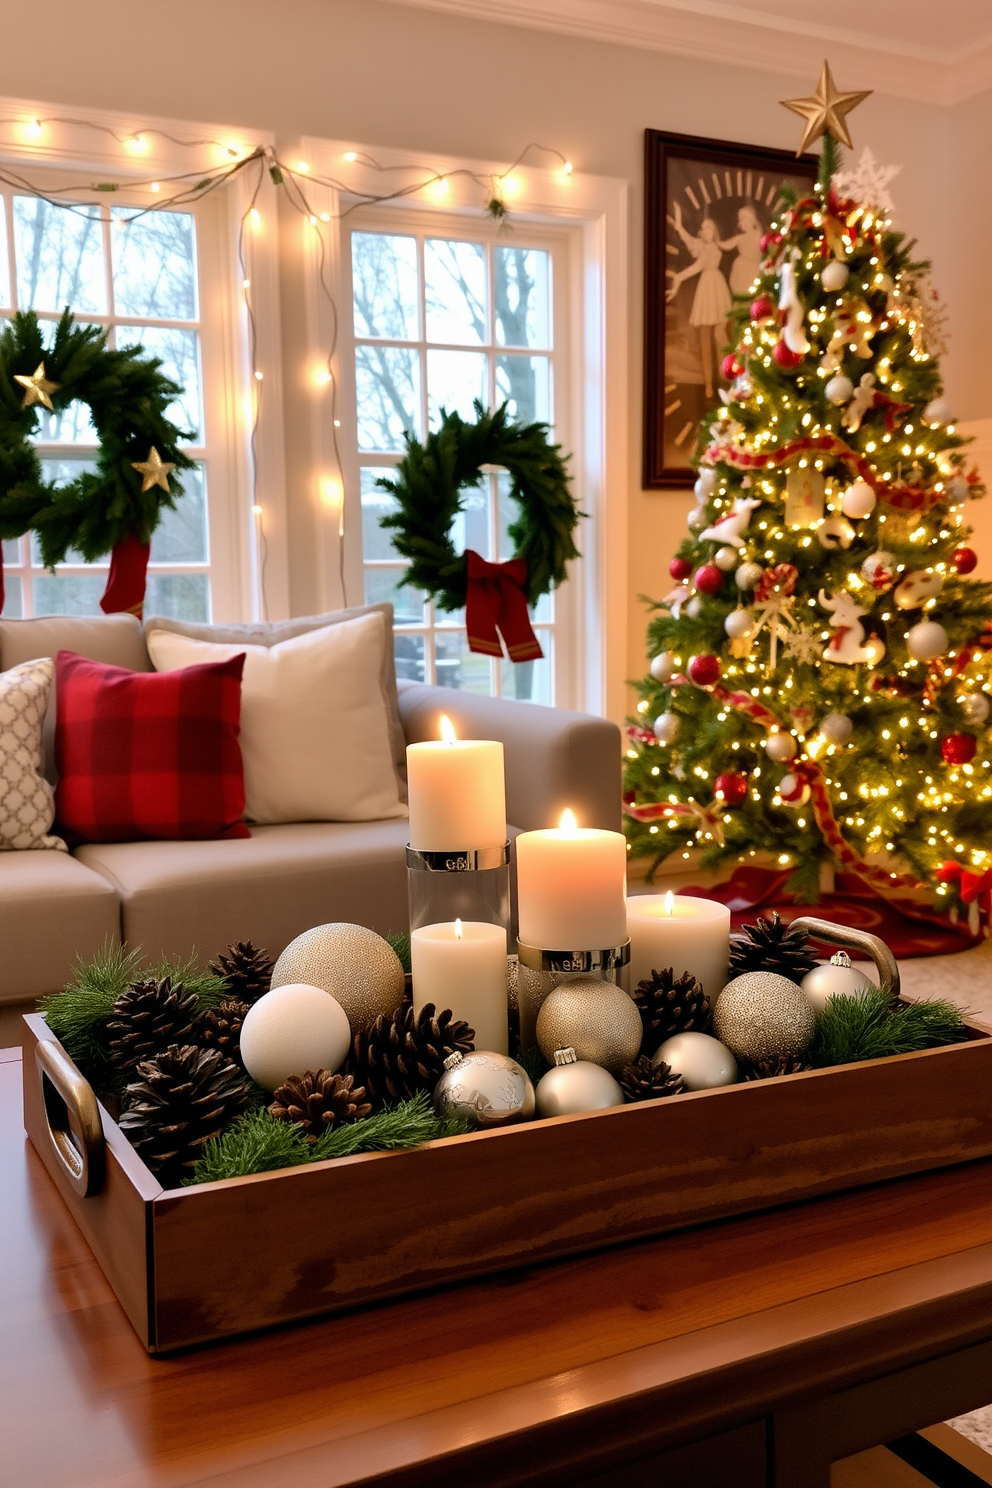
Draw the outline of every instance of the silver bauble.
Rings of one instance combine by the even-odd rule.
[[[892,553],[885,550],[878,550],[865,559],[861,566],[861,574],[875,589],[880,591],[891,584],[895,578],[897,570],[897,559]]]
[[[678,735],[681,721],[679,715],[671,712],[667,712],[660,715],[654,722],[653,731],[659,742],[667,744],[672,743]]]
[[[796,983],[776,973],[753,970],[735,978],[721,992],[713,1012],[715,1033],[737,1058],[746,1062],[798,1058],[807,1052],[813,1040],[816,1021],[814,1009],[808,997]]]
[[[970,490],[968,482],[964,475],[957,473],[947,482],[945,489],[946,499],[951,506],[957,506],[962,504],[969,498]]]
[[[676,671],[674,653],[670,651],[665,651],[652,658],[650,665],[651,676],[657,681],[667,683]]]
[[[846,952],[840,951],[831,957],[830,962],[815,967],[803,977],[800,986],[818,1014],[822,1012],[830,996],[858,996],[877,990],[875,984],[861,972],[852,966],[850,958]]]
[[[939,623],[932,621],[922,621],[911,628],[906,636],[906,642],[909,653],[914,659],[922,661],[931,661],[944,654],[949,644],[949,639],[946,631]]]
[[[821,271],[820,278],[824,289],[829,293],[838,293],[846,286],[850,273],[848,266],[839,260],[833,258]]]
[[[948,423],[952,418],[952,408],[948,400],[944,398],[937,398],[930,401],[923,410],[923,419],[930,427]]]
[[[717,1039],[707,1034],[690,1031],[674,1035],[661,1044],[652,1057],[652,1065],[667,1064],[674,1073],[681,1074],[685,1091],[695,1091],[717,1088],[738,1083],[739,1071],[731,1051]]]
[[[874,509],[877,503],[877,497],[871,486],[859,477],[844,493],[841,504],[842,512],[846,517],[854,519],[861,519],[869,515]]]
[[[778,763],[787,763],[793,759],[798,751],[798,744],[793,734],[782,731],[769,734],[765,742],[765,750],[770,759]]]
[[[579,977],[563,983],[546,997],[538,1013],[536,1031],[538,1044],[546,1060],[551,1064],[556,1050],[572,1046],[578,1059],[601,1065],[615,1075],[637,1059],[643,1036],[641,1017],[632,999],[614,983],[591,977]]]
[[[730,612],[726,617],[724,623],[724,629],[730,639],[743,639],[749,636],[754,626],[755,620],[750,610],[739,608]]]
[[[975,692],[962,695],[957,699],[964,717],[970,724],[982,724],[988,719],[992,706],[988,695],[982,692]]]
[[[435,1087],[433,1108],[440,1119],[459,1115],[479,1128],[486,1129],[514,1124],[531,1119],[535,1112],[535,1094],[533,1084],[523,1067],[507,1056],[492,1051],[476,1051],[464,1055],[453,1052],[445,1061],[445,1071]]]
[[[575,1114],[623,1105],[625,1101],[620,1085],[608,1071],[599,1065],[585,1060],[577,1060],[574,1049],[570,1048],[555,1050],[555,1065],[541,1079],[536,1088],[536,1108],[538,1117],[550,1117]]]
[[[847,744],[853,736],[854,728],[853,719],[841,713],[836,712],[825,715],[820,725],[820,733],[830,743],[843,746]]]
[[[351,923],[330,923],[306,931],[290,943],[276,961],[271,983],[273,989],[286,984],[303,983],[319,987],[336,998],[346,1012],[353,1034],[369,1030],[380,1014],[390,1015],[403,1002],[404,978],[402,963],[388,942],[369,929]]]
[[[713,561],[721,571],[728,572],[734,569],[739,561],[740,555],[738,549],[729,545],[720,548],[715,553]]]
[[[827,382],[824,389],[827,400],[837,406],[847,403],[853,395],[854,389],[853,381],[845,375],[839,374],[830,378]]]
[[[753,589],[762,576],[763,570],[760,565],[752,561],[746,561],[739,566],[735,574],[735,582],[738,588],[742,590]]]

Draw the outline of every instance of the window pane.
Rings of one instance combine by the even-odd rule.
[[[469,651],[465,632],[435,632],[435,663],[437,684],[490,696],[493,690],[490,661],[489,657]]]
[[[500,684],[502,697],[539,703],[549,706],[553,704],[552,662],[553,656],[553,635],[548,631],[537,630],[536,635],[544,653],[543,659],[529,662],[515,663],[504,658],[500,665],[501,669]]]
[[[184,390],[166,410],[166,416],[184,431],[193,433],[192,443],[203,443],[203,426],[200,369],[200,339],[199,332],[175,328],[119,325],[116,332],[116,346],[121,347],[139,345],[150,355],[160,359],[163,373]]]
[[[390,532],[379,525],[379,519],[396,509],[396,502],[388,492],[378,488],[375,483],[378,478],[394,478],[396,467],[362,467],[360,474],[362,522],[363,556],[365,560],[387,560],[396,558]]]
[[[158,211],[135,217],[132,209],[114,208],[111,213],[111,242],[113,263],[115,310],[118,315],[194,321],[197,317],[196,273],[196,249],[193,215],[171,211]]]
[[[414,237],[375,233],[356,232],[352,236],[353,286],[356,336],[385,337],[403,340],[418,339],[419,308],[417,244]]]
[[[397,631],[394,635],[395,659],[396,677],[421,682],[426,680],[425,644],[426,638],[422,635],[412,635]]]
[[[6,223],[4,198],[0,195],[0,306],[11,306],[11,301],[8,262]],[[3,323],[0,323],[0,331],[3,331]]]
[[[551,317],[550,254],[546,251],[513,247],[495,247],[494,254],[496,340],[499,345],[548,348],[551,344]]]
[[[3,541],[0,547],[3,563],[9,566],[19,565],[21,561],[21,539],[12,539]]]
[[[160,523],[151,537],[150,563],[202,563],[208,561],[206,492],[203,466],[197,466],[195,470],[182,472],[183,495],[178,499],[175,510],[163,509]]]
[[[2,611],[3,617],[9,619],[18,619],[23,617],[23,607],[22,582],[20,577],[8,575],[5,578],[5,590]]]
[[[190,621],[210,621],[209,589],[209,580],[207,574],[166,574],[149,572],[145,603],[145,616],[155,615]]]
[[[388,601],[394,605],[394,619],[396,623],[422,623],[424,619],[424,606],[427,598],[422,592],[412,587],[403,585],[402,580],[406,569],[394,568],[367,568],[364,572],[364,598],[366,604]]]
[[[402,451],[404,430],[419,434],[420,380],[420,361],[418,352],[403,349],[365,345],[356,348],[356,380],[359,448],[364,451]]]
[[[525,424],[536,422],[551,423],[551,393],[550,362],[547,357],[501,356],[497,358],[496,375],[497,402],[509,402],[509,416],[517,422]]]
[[[455,516],[450,533],[453,545],[459,554],[471,548],[487,559],[491,558],[492,500],[492,478],[484,474],[480,486],[464,488],[462,492],[463,510]]]
[[[68,210],[32,197],[15,196],[13,203],[18,299],[21,308],[60,312],[68,305],[77,313],[107,313],[102,223],[97,208],[84,207]]]
[[[428,375],[428,410],[431,430],[439,427],[442,408],[448,413],[456,412],[470,422],[476,419],[472,401],[478,398],[485,406],[488,402],[486,357],[484,353],[431,350],[427,353]]]
[[[50,573],[35,574],[32,582],[34,611],[35,616],[56,615],[100,615],[99,601],[104,591],[107,575],[106,570],[100,572],[76,574]]]
[[[429,238],[425,245],[427,341],[461,344],[480,344],[486,341],[486,261],[483,247],[477,244]]]
[[[59,413],[54,413],[36,405],[34,411],[36,416],[35,431],[30,436],[32,441],[39,444],[55,444],[70,445],[75,444],[94,445],[99,443],[99,438],[92,423],[88,406],[76,401]]]

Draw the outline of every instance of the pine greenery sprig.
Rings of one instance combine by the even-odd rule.
[[[405,974],[409,975],[411,971],[410,937],[408,933],[394,932],[387,932],[385,938],[400,960]]]
[[[199,1184],[348,1156],[361,1152],[403,1150],[445,1137],[467,1134],[470,1125],[461,1118],[438,1119],[433,1113],[428,1094],[421,1092],[409,1100],[357,1122],[327,1132],[312,1147],[307,1143],[299,1127],[275,1120],[266,1109],[253,1111],[240,1118],[229,1130],[207,1143],[188,1183]]]
[[[879,989],[860,996],[833,995],[818,1020],[816,1042],[811,1056],[814,1067],[821,1068],[902,1054],[962,1041],[967,1038],[961,1010],[947,1000],[926,1000],[905,1004],[895,1002],[889,992]]]

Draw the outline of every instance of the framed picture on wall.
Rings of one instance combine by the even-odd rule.
[[[805,196],[816,181],[818,157],[649,130],[645,131],[645,391],[643,484],[646,489],[691,485],[694,478],[690,463],[702,417],[720,403],[719,392],[729,386],[719,371],[729,337],[733,296],[747,293],[758,272],[761,256],[760,241],[773,219],[781,188],[786,183]]]

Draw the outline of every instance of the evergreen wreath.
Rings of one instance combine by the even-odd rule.
[[[483,465],[506,468],[511,478],[511,493],[521,507],[518,519],[508,528],[516,557],[526,561],[525,597],[530,605],[565,580],[567,563],[579,555],[572,536],[582,513],[577,508],[560,446],[549,443],[546,424],[515,425],[509,422],[507,403],[490,413],[476,399],[474,424],[442,409],[440,427],[422,443],[408,433],[404,435],[406,450],[393,479],[380,478],[376,484],[393,495],[398,510],[380,519],[380,525],[394,531],[393,546],[410,563],[404,581],[428,593],[444,611],[457,611],[465,605],[467,592],[467,558],[453,547],[450,531],[455,518],[463,508],[464,491],[481,483]]]
[[[147,544],[164,508],[173,508],[183,489],[177,482],[171,490],[143,479],[133,462],[147,462],[151,451],[177,471],[194,468],[194,463],[179,447],[179,439],[194,437],[167,419],[166,410],[182,390],[163,373],[160,359],[144,354],[140,347],[108,348],[106,331],[96,325],[77,325],[67,308],[57,325],[51,345],[44,345],[41,326],[34,312],[19,312],[9,319],[0,337],[0,539],[15,539],[30,531],[37,533],[43,562],[48,568],[65,561],[71,549],[92,563],[112,550],[117,543],[131,536]],[[84,470],[67,485],[45,482],[39,458],[30,440],[40,406],[59,413],[76,401],[88,407],[99,445],[95,470]],[[31,383],[41,390],[31,399]]]

